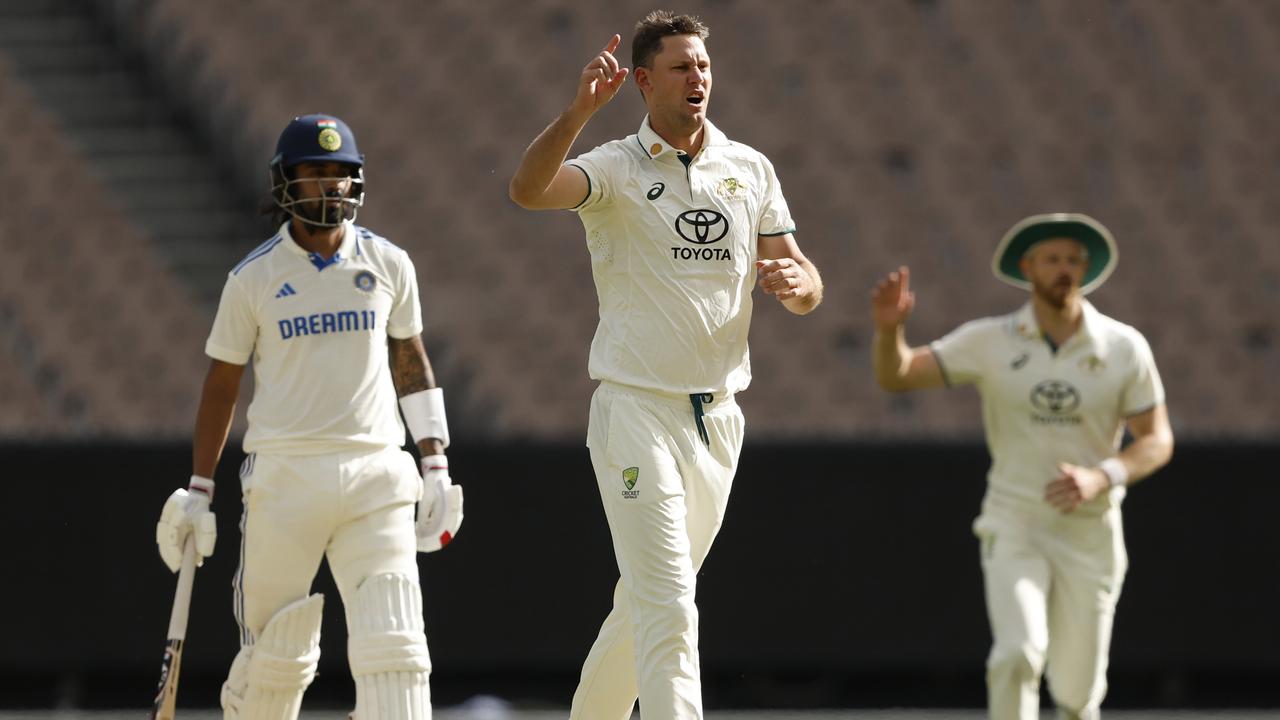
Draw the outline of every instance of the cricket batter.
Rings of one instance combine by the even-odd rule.
[[[988,448],[993,461],[981,513],[973,526],[980,543],[988,612],[994,641],[987,663],[989,711],[994,720],[1033,720],[1039,717],[1041,673],[1047,668],[1052,696],[1063,719],[1096,719],[1107,687],[1106,672],[1114,612],[1127,565],[1120,509],[1127,487],[1167,464],[1173,448],[1163,389],[1149,346],[1139,331],[1101,314],[1083,296],[1100,286],[1114,269],[1118,254],[1110,231],[1089,216],[1065,213],[1033,216],[1012,227],[995,252],[992,268],[999,279],[1030,291],[1030,302],[1012,314],[973,321],[926,347],[908,347],[903,327],[915,304],[906,266],[881,281],[871,294],[875,329],[873,359],[877,380],[885,390],[900,391],[974,383],[980,391]],[[1126,425],[1134,440],[1121,451],[1121,439]]]
[[[587,443],[612,537],[620,575],[613,606],[584,665],[569,717],[575,720],[623,720],[630,717],[637,697],[645,720],[702,718],[695,577],[721,524],[743,437],[743,418],[733,396],[748,386],[750,374],[747,339],[755,281],[797,315],[808,313],[821,302],[822,281],[793,238],[794,225],[771,163],[758,151],[729,139],[706,118],[712,87],[711,63],[704,42],[709,29],[696,17],[655,10],[637,24],[632,44],[633,75],[648,112],[636,134],[607,143],[566,163],[573,142],[592,115],[612,99],[631,72],[614,58],[621,39],[615,34],[581,72],[573,102],[528,148],[510,185],[510,198],[526,209],[573,209],[584,223],[601,316],[590,354],[589,373],[600,382],[591,404]]]
[[[356,720],[431,718],[428,680],[431,664],[425,639],[416,552],[440,549],[461,524],[461,489],[451,484],[444,450],[450,442],[443,402],[421,340],[422,324],[415,270],[406,252],[353,222],[364,197],[363,157],[347,124],[329,115],[294,117],[281,134],[270,167],[273,200],[283,221],[276,235],[246,256],[228,275],[206,350],[211,359],[196,422],[191,485],[168,498],[156,531],[159,550],[170,570],[178,569],[186,535],[194,531],[199,555],[208,557],[214,549],[213,473],[225,444],[244,366],[253,358],[255,386],[244,444],[247,457],[240,471],[243,500],[239,570],[234,579],[234,611],[242,645],[221,693],[225,717],[249,720],[296,719],[304,690],[315,677],[323,596],[308,594],[322,557],[326,556],[343,600],[348,630],[348,655],[357,690]],[[421,455],[421,477],[412,456],[400,449],[405,436],[396,398]]]

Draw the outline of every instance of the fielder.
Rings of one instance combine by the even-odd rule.
[[[871,295],[875,328],[873,359],[877,380],[885,390],[900,391],[974,383],[981,394],[987,443],[993,461],[981,513],[973,526],[980,543],[988,612],[994,641],[987,663],[989,713],[994,720],[1039,719],[1040,677],[1047,667],[1051,693],[1063,719],[1096,719],[1107,687],[1106,672],[1114,611],[1127,566],[1120,507],[1128,487],[1168,463],[1174,446],[1162,386],[1148,343],[1137,330],[1101,314],[1083,297],[1103,283],[1116,266],[1117,250],[1111,234],[1098,221],[1081,214],[1053,214],[1028,217],[1007,232],[994,255],[993,270],[999,279],[1030,291],[1030,302],[1013,314],[971,321],[927,347],[908,347],[903,327],[915,304],[906,266],[881,281]],[[1126,425],[1134,440],[1120,451]]]
[[[240,564],[232,585],[241,645],[221,694],[225,717],[258,720],[297,718],[303,693],[316,674],[323,597],[308,593],[323,556],[327,557],[346,610],[349,662],[357,690],[356,720],[431,718],[428,680],[431,664],[425,639],[416,552],[440,549],[461,525],[462,490],[451,484],[444,450],[450,442],[443,402],[421,340],[422,324],[415,270],[406,252],[353,222],[364,197],[363,157],[347,124],[329,115],[294,117],[281,134],[270,167],[273,201],[283,222],[276,235],[246,256],[229,272],[206,350],[211,359],[196,422],[190,487],[175,491],[164,506],[156,537],[163,560],[176,571],[187,532],[194,532],[200,556],[211,555],[215,541],[212,477],[226,440],[245,363],[253,358],[255,387],[244,444]],[[396,398],[422,457],[420,477],[412,456],[400,449],[405,436]]]
[[[510,185],[511,199],[526,209],[573,209],[584,223],[600,308],[600,322],[591,347],[589,372],[600,384],[592,399],[587,442],[611,533],[620,574],[614,604],[585,663],[569,716],[576,720],[623,720],[630,717],[637,697],[645,720],[702,718],[695,579],[722,521],[743,437],[743,416],[733,397],[750,383],[747,338],[755,281],[797,315],[809,313],[823,296],[819,273],[797,247],[791,216],[771,163],[757,151],[730,140],[706,118],[712,83],[706,26],[697,18],[657,10],[638,23],[632,45],[633,76],[649,112],[636,134],[606,144],[566,162],[573,141],[595,112],[611,100],[630,73],[614,56],[622,38],[615,35],[581,73],[573,103],[529,146]]]

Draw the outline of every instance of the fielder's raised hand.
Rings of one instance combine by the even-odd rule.
[[[877,329],[883,332],[892,332],[898,327],[905,324],[914,307],[915,297],[909,286],[910,275],[908,266],[902,266],[896,271],[891,273],[877,284],[871,294],[873,320]]]
[[[616,94],[630,72],[628,68],[621,67],[614,54],[621,42],[620,35],[615,34],[598,55],[593,58],[584,68],[581,75],[573,105],[574,110],[587,113],[593,113],[612,99]]]

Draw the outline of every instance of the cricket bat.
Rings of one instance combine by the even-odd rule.
[[[176,699],[182,654],[194,579],[196,559],[195,541],[193,532],[186,541],[170,618],[167,640],[158,688],[150,718],[154,720],[174,720],[176,711]]]

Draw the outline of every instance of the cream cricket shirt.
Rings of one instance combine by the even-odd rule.
[[[758,235],[782,235],[795,229],[771,163],[758,151],[731,140],[707,121],[703,148],[688,165],[652,130],[646,117],[637,134],[607,143],[568,162],[586,174],[590,190],[577,210],[585,228],[600,308],[600,321],[590,350],[589,371],[591,378],[671,393],[732,393],[745,389],[750,381],[748,341]]]
[[[241,365],[254,358],[255,395],[248,409],[249,428],[244,439],[244,451],[290,454],[315,454],[403,445],[405,437],[389,368],[387,338],[408,338],[421,334],[422,324],[414,266],[404,250],[348,221],[340,250],[328,261],[303,249],[291,238],[287,222],[274,237],[250,253],[229,273],[205,352],[214,359]]]
[[[1030,303],[1009,316],[979,319],[966,324],[931,345],[948,385],[974,383],[980,391],[987,442],[993,462],[989,475],[989,493],[1016,502],[1044,506],[1044,486],[1058,475],[1058,462],[1092,467],[1116,453],[1123,435],[1122,420],[1164,403],[1164,392],[1148,343],[1137,330],[1105,316],[1085,301],[1081,329],[1055,352],[1041,335]],[[1099,512],[1111,503],[1105,493],[1082,508]],[[1117,504],[1123,497],[1123,488],[1111,492]]]

